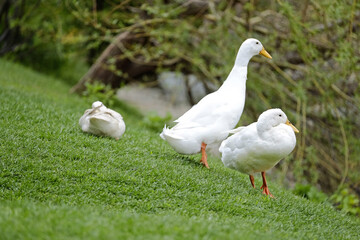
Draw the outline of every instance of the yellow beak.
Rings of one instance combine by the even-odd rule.
[[[289,125],[294,131],[295,133],[299,133],[299,130],[293,125],[288,121],[290,120],[287,120],[285,124]]]
[[[261,51],[258,53],[261,55],[268,58],[272,59],[271,55],[266,51],[264,47],[263,47]]]

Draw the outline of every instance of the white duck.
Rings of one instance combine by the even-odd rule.
[[[271,57],[264,48],[259,40],[251,38],[243,42],[238,52],[233,68],[221,87],[216,91],[206,96],[183,115],[173,122],[177,123],[174,127],[170,129],[165,126],[160,136],[170,144],[178,153],[185,154],[191,154],[202,153],[201,161],[208,169],[207,156],[205,150],[207,145],[213,143],[220,142],[228,136],[228,131],[234,128],[240,119],[244,107],[247,75],[247,67],[250,60],[254,55],[260,54],[270,59]]]
[[[263,184],[261,188],[264,194],[269,195],[273,197],[268,188],[265,176],[265,171],[273,167],[283,158],[292,152],[295,146],[296,142],[295,132],[299,132],[288,120],[286,114],[280,109],[269,109],[260,115],[257,122],[255,122],[245,127],[240,127],[229,132],[236,133],[223,141],[219,149],[222,154],[222,162],[227,167],[249,175],[252,186],[255,188],[253,174],[260,171],[262,174]]]
[[[94,134],[96,135],[113,137],[118,141],[125,131],[125,124],[121,115],[117,112],[104,106],[102,102],[97,101],[92,104],[92,109],[87,109],[82,117],[80,118],[79,123],[81,127],[82,131]]]

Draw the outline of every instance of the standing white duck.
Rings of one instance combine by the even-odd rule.
[[[265,171],[273,167],[283,158],[292,152],[295,146],[296,142],[295,132],[299,132],[288,120],[286,114],[280,109],[269,109],[260,115],[257,122],[255,122],[245,127],[240,127],[229,132],[236,133],[223,141],[219,149],[222,154],[221,160],[226,167],[236,170],[249,175],[252,186],[255,188],[253,174],[257,172],[261,172],[263,181],[262,189],[264,194],[269,195],[273,197],[268,188],[265,176]]]
[[[118,141],[125,131],[125,124],[121,115],[117,112],[104,106],[102,102],[97,101],[92,104],[92,109],[87,109],[82,117],[80,118],[79,123],[81,127],[82,131],[94,134],[96,135],[113,137]]]
[[[244,107],[247,75],[247,67],[250,60],[253,56],[260,54],[268,58],[272,58],[264,48],[259,40],[251,38],[244,41],[240,47],[233,68],[221,87],[217,91],[207,95],[183,115],[173,122],[177,123],[174,127],[170,129],[165,126],[160,136],[170,144],[178,153],[185,154],[191,154],[202,153],[201,161],[208,169],[207,157],[205,149],[208,144],[220,142],[228,136],[228,131],[234,128],[240,119]]]

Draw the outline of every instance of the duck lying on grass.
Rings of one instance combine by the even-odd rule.
[[[226,167],[236,170],[249,175],[252,186],[255,188],[253,174],[257,172],[261,172],[263,181],[262,189],[264,194],[269,195],[273,197],[268,188],[265,176],[265,171],[273,167],[283,158],[292,152],[295,146],[296,142],[295,132],[299,132],[288,120],[286,114],[280,109],[269,109],[260,115],[257,122],[255,122],[245,127],[240,127],[229,132],[236,133],[223,141],[219,149],[222,154],[221,160]]]
[[[92,109],[87,109],[82,117],[80,118],[79,123],[81,127],[82,131],[94,134],[94,135],[105,136],[111,137],[119,140],[125,131],[125,124],[121,115],[117,112],[104,106],[103,102],[97,101],[92,104]]]
[[[245,95],[247,75],[247,67],[250,60],[253,56],[260,54],[270,59],[271,57],[264,48],[259,40],[251,38],[243,42],[239,50],[233,67],[229,75],[222,85],[217,91],[207,95],[183,115],[175,121],[177,123],[174,127],[170,129],[165,126],[160,136],[172,146],[177,153],[186,154],[194,154],[202,152],[201,163],[209,168],[207,161],[206,146],[213,143],[220,142],[228,136],[228,132],[235,127],[239,120],[243,111],[245,100]]]

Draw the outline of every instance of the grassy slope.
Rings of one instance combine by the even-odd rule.
[[[78,127],[78,119],[91,104],[76,96],[68,94],[68,87],[55,79],[33,72],[25,68],[0,59],[0,96],[1,100],[0,131],[0,230],[3,239],[16,239],[20,238],[47,239],[81,238],[90,239],[129,238],[135,239],[184,238],[197,239],[254,238],[285,238],[360,239],[359,219],[337,212],[325,204],[317,204],[295,196],[270,182],[270,189],[277,199],[270,199],[262,195],[259,189],[252,189],[246,175],[224,168],[218,159],[210,158],[211,169],[207,170],[198,164],[199,156],[190,157],[178,155],[159,138],[157,133],[143,127],[138,114],[126,107],[115,109],[123,114],[127,127],[125,135],[120,141],[83,134]],[[260,177],[256,176],[257,187],[261,186]]]

